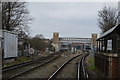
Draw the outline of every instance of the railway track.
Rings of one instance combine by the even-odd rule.
[[[47,59],[52,57],[54,54],[50,55],[49,56],[36,59],[28,61],[21,63],[13,65],[7,67],[3,67],[2,69],[2,73],[3,72],[14,69],[20,67],[25,66],[31,64],[32,64],[39,61],[43,61]]]
[[[29,62],[17,65],[3,69],[3,79],[6,80],[14,79],[16,77],[20,75],[25,74],[25,73],[37,68],[44,65],[45,64],[46,64],[56,59],[60,56],[62,52],[59,52],[59,53],[53,56],[47,57],[48,58],[43,58],[41,61],[37,60],[35,61],[37,62],[32,61],[34,62]]]
[[[84,62],[85,64],[85,59],[89,54],[90,53],[86,53],[79,61],[77,71],[78,76],[77,74],[77,76],[78,80],[83,79],[84,79],[88,78],[88,74],[87,74],[85,65]]]
[[[48,79],[49,80],[63,79],[65,78],[67,79],[71,78],[71,77],[70,73],[71,74],[70,70],[69,70],[68,70],[69,68],[68,69],[67,66],[71,66],[72,62],[74,62],[75,59],[79,59],[77,65],[73,70],[77,71],[76,72],[76,76],[74,78],[79,80],[84,78],[88,78],[88,74],[87,74],[85,69],[86,69],[84,65],[84,61],[86,57],[88,54],[87,52],[86,54],[78,55],[70,59],[60,66]],[[63,76],[65,77],[62,76],[61,78],[60,75],[64,75],[64,73],[68,75],[67,77]],[[66,73],[64,69],[65,69],[65,66],[67,69],[68,71],[66,71]],[[70,64],[70,62],[71,62],[71,63]],[[73,75],[73,74],[72,73],[72,75]],[[68,76],[69,76],[69,77],[68,78]]]

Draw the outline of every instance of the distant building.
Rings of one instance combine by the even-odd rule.
[[[55,32],[54,34],[53,32],[53,39],[52,44],[54,47],[56,51],[65,50],[69,50],[73,49],[80,50],[91,49],[95,49],[97,45],[96,38],[97,40],[97,34],[92,34],[92,37],[90,38],[80,38],[66,37],[59,37],[59,33]]]

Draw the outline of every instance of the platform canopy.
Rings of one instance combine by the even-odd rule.
[[[97,40],[97,41],[111,34],[111,33],[115,33],[120,34],[120,24],[119,24],[115,26],[110,29],[104,33],[100,35],[100,36]]]

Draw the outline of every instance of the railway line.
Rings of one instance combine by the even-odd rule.
[[[54,54],[48,55],[50,56],[43,57],[36,59],[25,62],[13,65],[5,67],[2,68],[2,72],[3,72],[14,69],[20,67],[24,66],[35,63],[39,61],[43,61],[47,59],[52,57],[52,56],[56,54],[55,52]]]
[[[30,71],[36,68],[48,63],[56,59],[60,56],[62,52],[57,53],[56,55],[56,53],[50,56],[42,58],[43,59],[38,59],[31,61],[19,64],[4,68],[3,67],[2,73],[3,71],[3,79],[7,80],[8,79],[12,79],[20,75]]]
[[[42,66],[27,73],[23,75],[21,75],[15,78],[19,79],[17,78],[22,79],[20,78],[24,79],[22,78],[33,79],[46,79],[47,80],[51,74],[55,71],[66,61],[74,56],[78,55],[81,53],[72,54],[68,52],[65,51],[60,55],[61,56],[47,64]]]
[[[82,56],[78,63],[77,74],[77,76],[78,80],[86,78],[88,78],[88,73],[86,72],[85,59],[89,54],[90,53],[86,53],[86,54]]]
[[[3,72],[3,79],[6,80],[14,80],[24,78],[44,78],[50,80],[62,78],[62,79],[64,78],[68,78],[66,79],[71,78],[78,79],[78,80],[82,78],[88,78],[88,74],[86,73],[86,69],[84,63],[85,58],[88,54],[89,53],[81,54],[67,54],[67,57],[66,54],[64,52],[59,52],[59,54],[57,54],[51,57],[48,58],[50,59],[41,59],[41,61],[37,61],[33,63],[31,62],[29,65],[28,63],[25,65],[21,66],[19,65],[18,67],[8,68],[8,71],[6,68]],[[63,59],[63,61],[59,62],[59,61]],[[64,53],[64,57],[63,58],[63,54],[61,53]],[[38,75],[37,77],[34,75]]]
[[[84,61],[86,57],[88,54],[89,53],[84,53],[86,54],[78,55],[70,59],[60,66],[48,79],[49,80],[62,79],[66,78],[64,79],[72,79],[70,78],[74,79],[78,79],[79,80],[85,78],[83,79],[88,78],[88,73],[87,75],[85,68],[86,70],[84,63]],[[78,62],[77,64],[75,63]]]

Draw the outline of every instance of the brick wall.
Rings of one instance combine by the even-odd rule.
[[[96,67],[100,70],[105,77],[110,78],[118,78],[118,67],[119,69],[118,64],[118,57],[104,56],[106,55],[99,54],[95,54],[95,63]]]

